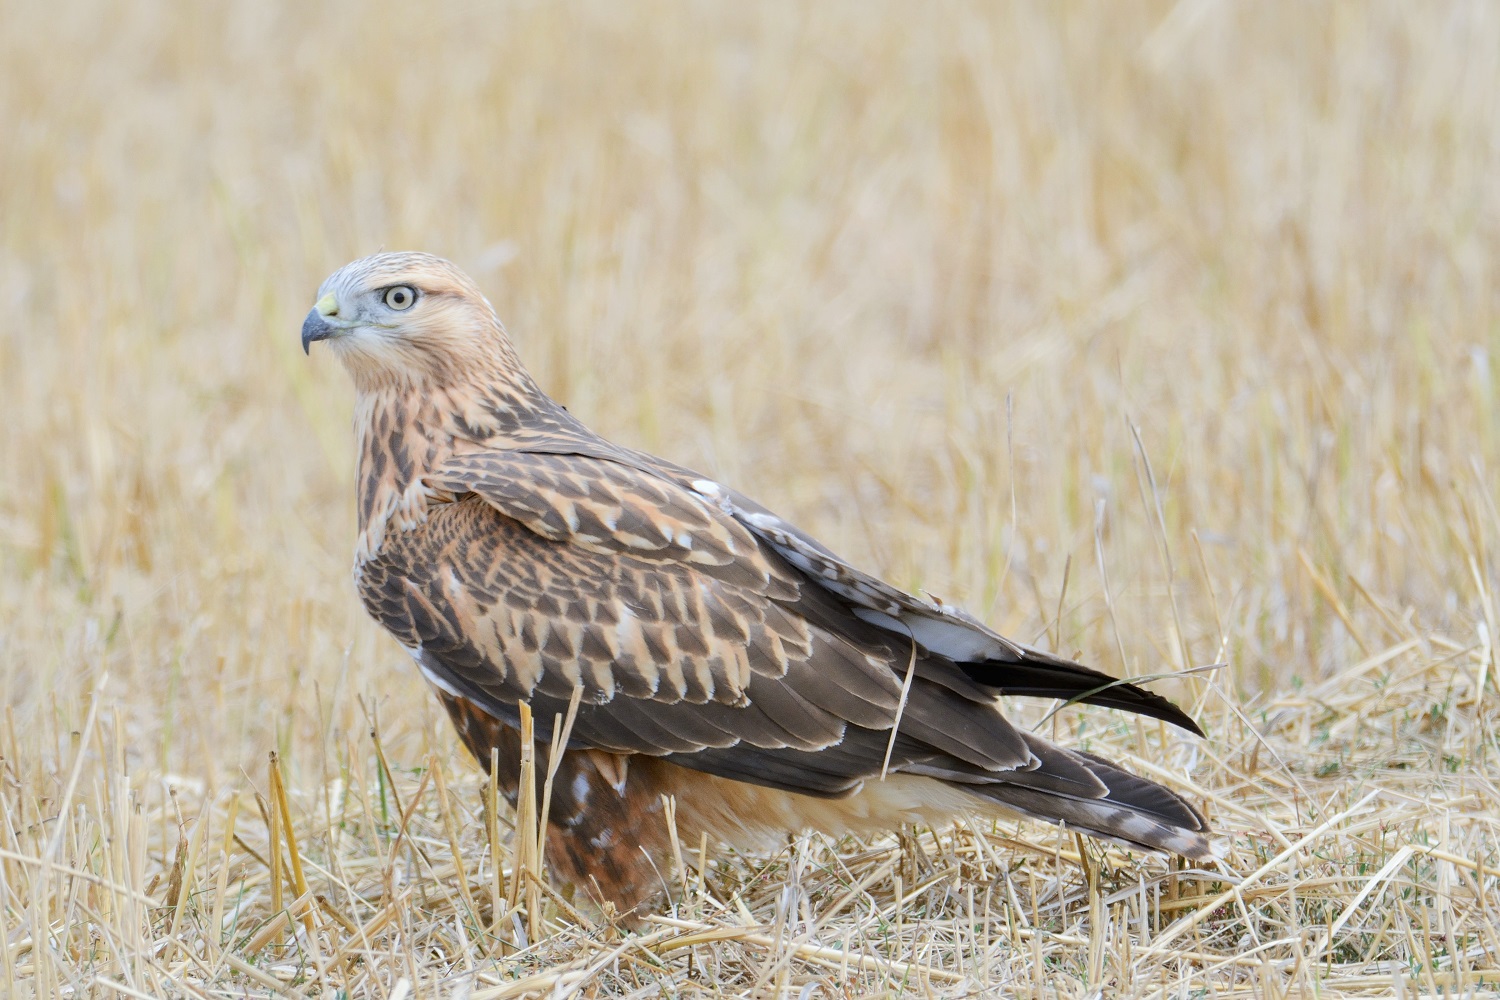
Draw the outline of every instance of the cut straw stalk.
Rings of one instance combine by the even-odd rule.
[[[174,909],[168,936],[181,947],[186,948],[186,943],[179,939],[182,917],[196,880],[196,867],[201,844],[207,832],[212,811],[210,807],[213,795],[206,792],[199,809],[199,813],[187,842],[186,854],[182,864],[176,870],[177,881],[175,899],[168,900]]]
[[[552,741],[549,747],[547,772],[543,792],[538,834],[536,859],[538,877],[543,866],[546,842],[546,826],[550,818],[550,809],[554,780],[563,759],[581,700],[583,689],[581,684],[575,684],[566,714],[555,716]]]
[[[465,868],[461,843],[455,814],[444,774],[441,760],[435,754],[428,757],[428,768],[434,776],[439,804],[442,814],[444,827],[455,872],[459,891],[474,927],[478,930],[478,907],[472,895]]]
[[[492,747],[486,785],[486,830],[491,862],[491,935],[498,940],[501,921],[508,908],[510,896],[504,879],[499,824],[499,795],[498,786],[499,752],[498,747]]]
[[[534,884],[527,877],[528,873],[539,880],[541,821],[538,812],[533,719],[529,704],[520,702],[520,753],[513,872],[508,903],[511,908],[521,904],[523,892],[526,911],[528,942],[536,942],[539,925],[539,895]]]
[[[272,793],[285,835],[291,870],[293,887],[299,898],[307,897],[310,891],[304,874],[301,855],[298,848],[295,829],[287,797],[279,756],[274,750],[269,753],[269,770]],[[311,907],[305,907],[301,914],[304,926],[310,936],[314,928],[313,912]]]

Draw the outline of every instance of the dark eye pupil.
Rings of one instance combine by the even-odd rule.
[[[397,288],[391,290],[388,294],[388,304],[396,308],[405,308],[410,305],[412,298],[412,294],[407,288]]]

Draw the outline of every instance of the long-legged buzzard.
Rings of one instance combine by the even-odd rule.
[[[865,833],[913,823],[942,824],[961,814],[1027,815],[1132,846],[1201,858],[1212,854],[1203,817],[1177,794],[1088,753],[1060,748],[1007,722],[998,704],[1001,694],[1070,699],[1151,716],[1199,734],[1196,724],[1170,702],[1137,686],[1006,639],[955,607],[921,599],[857,570],[800,529],[716,481],[598,437],[540,390],[524,369],[491,306],[467,276],[445,260],[419,253],[386,253],[349,263],[325,281],[302,329],[303,346],[326,340],[355,381],[359,440],[357,586],[366,608],[413,656],[476,758],[487,767],[497,747],[500,788],[517,796],[519,703],[530,703],[544,738],[578,692],[577,714],[554,780],[547,848],[557,874],[631,912],[656,894],[671,852],[660,799],[672,794],[683,839],[695,845],[701,833],[744,847],[773,842],[798,829]]]

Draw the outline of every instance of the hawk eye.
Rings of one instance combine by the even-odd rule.
[[[416,290],[410,286],[398,285],[389,288],[385,291],[383,299],[386,306],[397,311],[404,311],[410,308],[415,303],[417,296]]]

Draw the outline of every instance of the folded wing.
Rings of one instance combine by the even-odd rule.
[[[1012,644],[956,609],[914,597],[858,571],[765,509],[692,473],[605,444],[577,443],[549,451],[480,450],[451,460],[427,478],[434,493],[456,499],[433,508],[422,529],[389,537],[382,553],[363,568],[360,585],[368,608],[411,649],[429,678],[445,690],[514,725],[518,701],[527,699],[542,718],[565,710],[576,689],[581,699],[569,746],[621,753],[645,753],[724,777],[817,796],[844,796],[888,768],[979,788],[1003,782],[1021,811],[1036,801],[1086,802],[1108,798],[1111,785],[1089,761],[1014,729],[998,711],[998,693],[1061,693],[1192,724],[1165,700],[1079,666]],[[987,797],[1008,802],[997,787]]]
[[[731,766],[720,757],[691,758],[702,751],[735,749],[736,773],[765,761],[764,783],[821,796],[846,793],[881,767],[884,745],[832,773],[789,773],[778,777],[771,757],[782,751],[821,751],[842,743],[850,726],[886,733],[901,713],[901,733],[915,742],[890,765],[936,754],[984,771],[1034,767],[1027,743],[999,714],[993,693],[924,653],[919,644],[851,616],[840,602],[716,504],[676,483],[606,460],[586,456],[495,452],[451,462],[428,478],[433,490],[458,499],[434,508],[422,530],[389,536],[381,554],[364,566],[359,583],[368,608],[412,650],[432,681],[503,719],[514,719],[517,701],[527,699],[541,715],[563,710],[577,687],[582,703],[571,736],[575,745],[610,751],[670,755],[678,763],[721,774]],[[908,666],[914,673],[904,709],[900,697]]]

